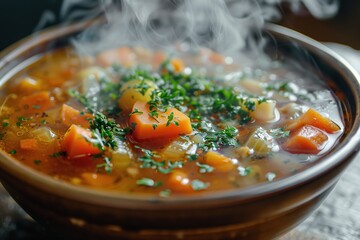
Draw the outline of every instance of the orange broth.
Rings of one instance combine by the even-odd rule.
[[[3,87],[0,112],[0,145],[3,150],[24,164],[50,176],[73,184],[122,192],[137,192],[157,194],[163,197],[169,197],[175,194],[192,193],[242,188],[283,178],[303,169],[329,151],[342,133],[343,125],[336,99],[330,90],[321,85],[316,90],[303,88],[310,79],[305,79],[305,84],[290,83],[297,75],[290,75],[282,68],[245,68],[237,62],[207,50],[192,53],[180,52],[176,56],[140,48],[120,48],[103,52],[94,57],[79,57],[71,49],[63,49],[45,54],[32,64],[21,71]],[[135,133],[142,123],[134,124],[134,119],[144,113],[151,123],[152,128]],[[304,117],[309,109],[314,109],[324,120],[319,124],[319,116],[309,120]],[[88,137],[75,132],[73,138],[68,137],[71,126],[89,133]],[[142,101],[149,108],[149,114],[132,107]],[[290,138],[301,133],[300,129],[305,126],[306,136],[297,136],[296,144],[288,143]],[[319,102],[328,102],[332,107],[324,111],[316,108]],[[100,127],[110,127],[109,135],[103,136]],[[182,119],[189,119],[191,124],[179,121],[181,113]],[[160,117],[164,118],[165,123],[160,123]],[[329,125],[333,126],[333,130],[327,130]]]

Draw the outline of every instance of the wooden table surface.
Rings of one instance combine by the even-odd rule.
[[[321,206],[305,221],[290,232],[280,238],[280,240],[360,240],[360,159],[355,159],[345,172],[336,187]],[[31,219],[12,199],[0,184],[0,240],[42,240],[53,239],[42,227]],[[330,46],[351,62],[356,69],[360,72],[360,53],[354,50],[344,46],[330,44]]]

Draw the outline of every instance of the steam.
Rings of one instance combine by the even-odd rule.
[[[304,6],[317,18],[328,18],[336,14],[339,7],[339,0],[215,0],[170,0],[166,1],[160,0],[97,0],[93,1],[85,0],[65,0],[60,12],[60,17],[65,20],[65,24],[70,22],[102,16],[106,18],[106,24],[99,27],[92,27],[72,41],[80,54],[95,54],[100,51],[125,45],[129,46],[140,45],[146,47],[168,49],[179,43],[186,43],[191,47],[195,49],[200,46],[209,48],[224,54],[230,54],[255,44],[250,36],[259,35],[261,28],[266,21],[281,19],[280,3],[288,4],[293,12],[297,12]],[[40,25],[45,24],[46,20],[52,20],[51,15],[46,11]]]
[[[210,5],[208,0],[186,1],[170,1],[166,4],[162,1],[146,1],[137,0],[133,1],[124,1],[120,4],[114,4],[104,12],[108,23],[100,28],[90,29],[74,42],[75,46],[83,53],[92,53],[105,49],[125,45],[141,45],[146,47],[159,48],[169,48],[178,42],[186,42],[192,45],[193,49],[199,46],[204,46],[223,53],[229,53],[243,48],[246,44],[246,38],[252,29],[257,29],[261,27],[263,23],[261,8],[252,0],[227,2],[223,1],[212,1]],[[92,41],[88,41],[91,37],[96,37]]]

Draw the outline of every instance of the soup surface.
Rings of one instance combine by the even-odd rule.
[[[124,47],[101,52],[95,57],[79,57],[70,49],[63,49],[40,56],[16,75],[2,89],[2,104],[0,108],[0,147],[19,161],[54,178],[74,184],[122,192],[136,192],[156,194],[162,197],[170,197],[175,194],[189,194],[199,192],[243,188],[253,185],[283,178],[305,168],[332,148],[343,132],[343,123],[337,101],[325,84],[305,76],[301,76],[275,62],[263,67],[246,67],[230,57],[225,57],[205,49],[194,52],[177,51],[171,54],[139,48]]]

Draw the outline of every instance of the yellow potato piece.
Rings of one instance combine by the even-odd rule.
[[[124,111],[127,112],[131,112],[132,108],[136,101],[148,102],[151,98],[152,93],[157,87],[152,81],[146,80],[135,79],[125,83],[120,90],[121,97],[119,98],[118,103],[119,107]]]

